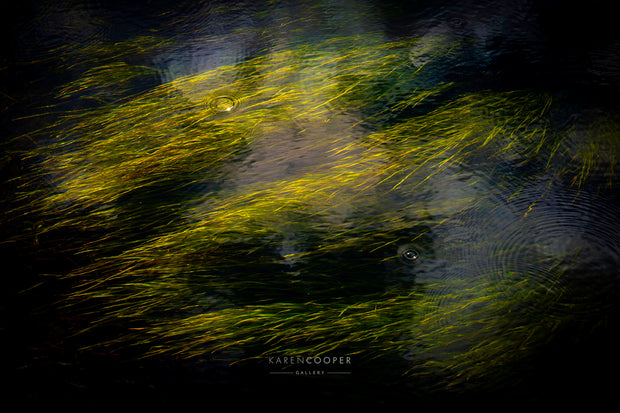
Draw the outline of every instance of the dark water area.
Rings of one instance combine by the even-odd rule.
[[[615,337],[620,325],[620,197],[618,181],[620,150],[620,36],[611,2],[441,1],[74,1],[25,1],[0,6],[0,140],[0,256],[4,265],[0,301],[3,394],[24,406],[131,407],[351,407],[570,406],[580,402],[593,409],[613,400],[620,363]],[[296,356],[310,357],[301,369],[289,363]]]

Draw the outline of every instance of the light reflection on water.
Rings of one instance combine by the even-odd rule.
[[[597,326],[600,319],[613,319],[619,287],[620,249],[616,169],[620,130],[607,96],[616,96],[619,76],[613,55],[618,41],[613,38],[561,60],[575,65],[559,67],[550,58],[548,10],[528,2],[406,6],[393,2],[269,2],[264,7],[244,2],[185,2],[174,5],[162,1],[130,7],[119,4],[42,3],[14,25],[22,29],[11,55],[19,65],[43,65],[58,77],[60,96],[99,119],[108,136],[90,142],[81,131],[97,134],[97,127],[51,128],[65,139],[85,143],[85,154],[69,145],[61,148],[84,162],[54,184],[67,186],[64,208],[97,196],[87,184],[77,190],[67,184],[96,171],[99,164],[111,170],[101,180],[118,184],[104,204],[77,210],[95,221],[81,224],[91,258],[76,253],[89,265],[70,261],[68,272],[93,267],[102,274],[101,285],[126,271],[145,285],[132,296],[130,291],[111,307],[137,331],[144,330],[140,313],[167,320],[263,305],[268,309],[311,302],[327,308],[340,301],[351,305],[370,296],[404,290],[421,291],[423,297],[397,303],[405,348],[390,341],[378,357],[398,356],[394,365],[366,364],[374,376],[391,378],[420,367],[425,377],[463,372],[483,381],[486,365],[493,382],[479,386],[505,386],[521,377],[509,370],[498,376],[492,347],[486,356],[475,351],[508,336],[507,352],[533,348],[547,354],[544,344],[557,336],[545,327]],[[451,129],[414,124],[402,134],[398,128],[414,119],[440,119],[430,115],[459,97],[489,89],[498,93],[519,88],[551,95],[551,103],[524,129],[541,139],[541,145],[520,144],[524,133],[501,137],[498,143],[477,140],[484,122],[491,130],[511,124],[502,108],[467,106],[454,119],[455,124],[474,118],[470,140],[479,148],[449,152],[426,165],[415,154],[447,136]],[[217,156],[190,157],[183,169],[165,168],[187,142],[215,133],[213,124],[223,128],[222,141],[241,130],[245,131]],[[34,114],[51,99],[44,93],[37,103],[25,99],[48,87],[39,83],[30,90],[6,86],[12,102],[3,116]],[[125,144],[140,161],[145,154],[158,158],[119,178],[112,169],[125,167],[121,159],[105,159],[104,144],[112,151]],[[149,111],[99,118],[97,110],[134,102],[146,93]],[[254,354],[254,338],[270,341],[260,326],[228,351],[238,358]],[[418,103],[399,107],[415,91],[430,91],[450,81],[452,87]],[[176,331],[171,328],[152,348],[175,346]],[[410,41],[409,46],[384,52],[379,47],[391,41]],[[152,288],[150,271],[174,282]],[[97,295],[114,297],[126,284],[113,285]],[[394,68],[370,66],[379,59],[401,62]],[[122,42],[136,47],[138,35],[145,41],[132,51],[117,47]],[[86,291],[98,288],[99,281],[85,278]],[[141,131],[140,141],[131,140],[131,127]],[[186,124],[177,119],[206,112]],[[66,164],[49,162],[47,174]],[[211,370],[226,371],[219,363],[206,363]],[[113,339],[103,332],[90,341]],[[34,275],[49,271],[39,262]],[[595,100],[597,90],[605,90],[604,100]],[[377,52],[364,55],[360,43]],[[194,374],[202,369],[204,360],[193,365]],[[86,72],[95,86],[79,79]],[[9,155],[2,162],[13,163],[18,155]],[[560,140],[542,141],[557,133]],[[36,129],[21,121],[23,130]],[[519,120],[520,107],[511,112]],[[518,333],[530,327],[532,335]],[[590,63],[578,58],[591,55]]]

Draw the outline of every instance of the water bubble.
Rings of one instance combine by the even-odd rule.
[[[418,253],[414,250],[406,250],[402,255],[405,259],[410,260],[410,261],[417,260],[418,257]]]
[[[223,96],[218,96],[214,98],[209,102],[209,106],[214,110],[218,112],[231,112],[236,108],[237,104],[236,100],[232,97],[227,95],[221,95]]]
[[[414,249],[410,246],[404,246],[400,248],[399,249],[399,254],[402,260],[408,263],[411,263],[417,261],[419,257],[419,253]]]

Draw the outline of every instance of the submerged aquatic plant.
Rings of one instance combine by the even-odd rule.
[[[154,70],[123,61],[124,43],[109,47],[109,54],[80,49],[82,75],[57,91],[59,102],[95,101],[61,113],[46,127],[27,135],[39,143],[20,155],[32,163],[32,174],[22,177],[13,215],[35,222],[33,231],[14,238],[33,237],[37,244],[70,238],[73,242],[53,248],[77,261],[67,271],[50,275],[68,281],[70,286],[59,306],[81,321],[74,334],[115,331],[81,345],[81,349],[136,346],[147,356],[173,355],[191,358],[213,353],[227,355],[236,361],[274,354],[325,354],[343,350],[371,360],[386,353],[404,355],[407,363],[402,373],[442,372],[450,383],[502,373],[500,367],[518,361],[547,341],[554,331],[577,316],[554,314],[568,296],[560,287],[569,250],[539,258],[540,245],[502,243],[507,239],[491,237],[500,230],[490,224],[471,244],[453,234],[467,214],[477,210],[507,215],[514,228],[524,228],[556,178],[582,186],[599,160],[592,139],[565,157],[565,132],[548,129],[551,97],[529,91],[487,91],[453,96],[451,84],[431,85],[419,81],[420,68],[411,67],[408,42],[380,43],[359,36],[265,53],[238,63],[183,77],[139,91],[133,81],[151,77]],[[537,260],[537,272],[504,259],[520,252]],[[133,50],[163,51],[171,43],[142,38]],[[534,198],[523,196],[535,179],[550,183]],[[433,244],[442,230],[458,241],[449,248]],[[411,245],[416,259],[400,260],[401,245]],[[611,151],[608,182],[612,184],[616,156]],[[607,142],[616,138],[616,132],[593,132]],[[502,181],[502,167],[515,173],[509,182]]]

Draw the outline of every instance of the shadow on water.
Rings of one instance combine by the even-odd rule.
[[[585,7],[545,2],[362,2],[131,2],[24,2],[5,15],[0,74],[0,121],[2,125],[0,251],[6,270],[2,292],[2,369],[13,381],[7,393],[29,404],[72,403],[85,407],[123,402],[143,406],[223,403],[297,407],[304,405],[385,407],[405,403],[428,407],[490,403],[568,405],[579,400],[593,404],[611,398],[618,361],[612,338],[618,326],[620,249],[617,170],[620,124],[616,114],[619,80],[618,39],[602,1]]]

